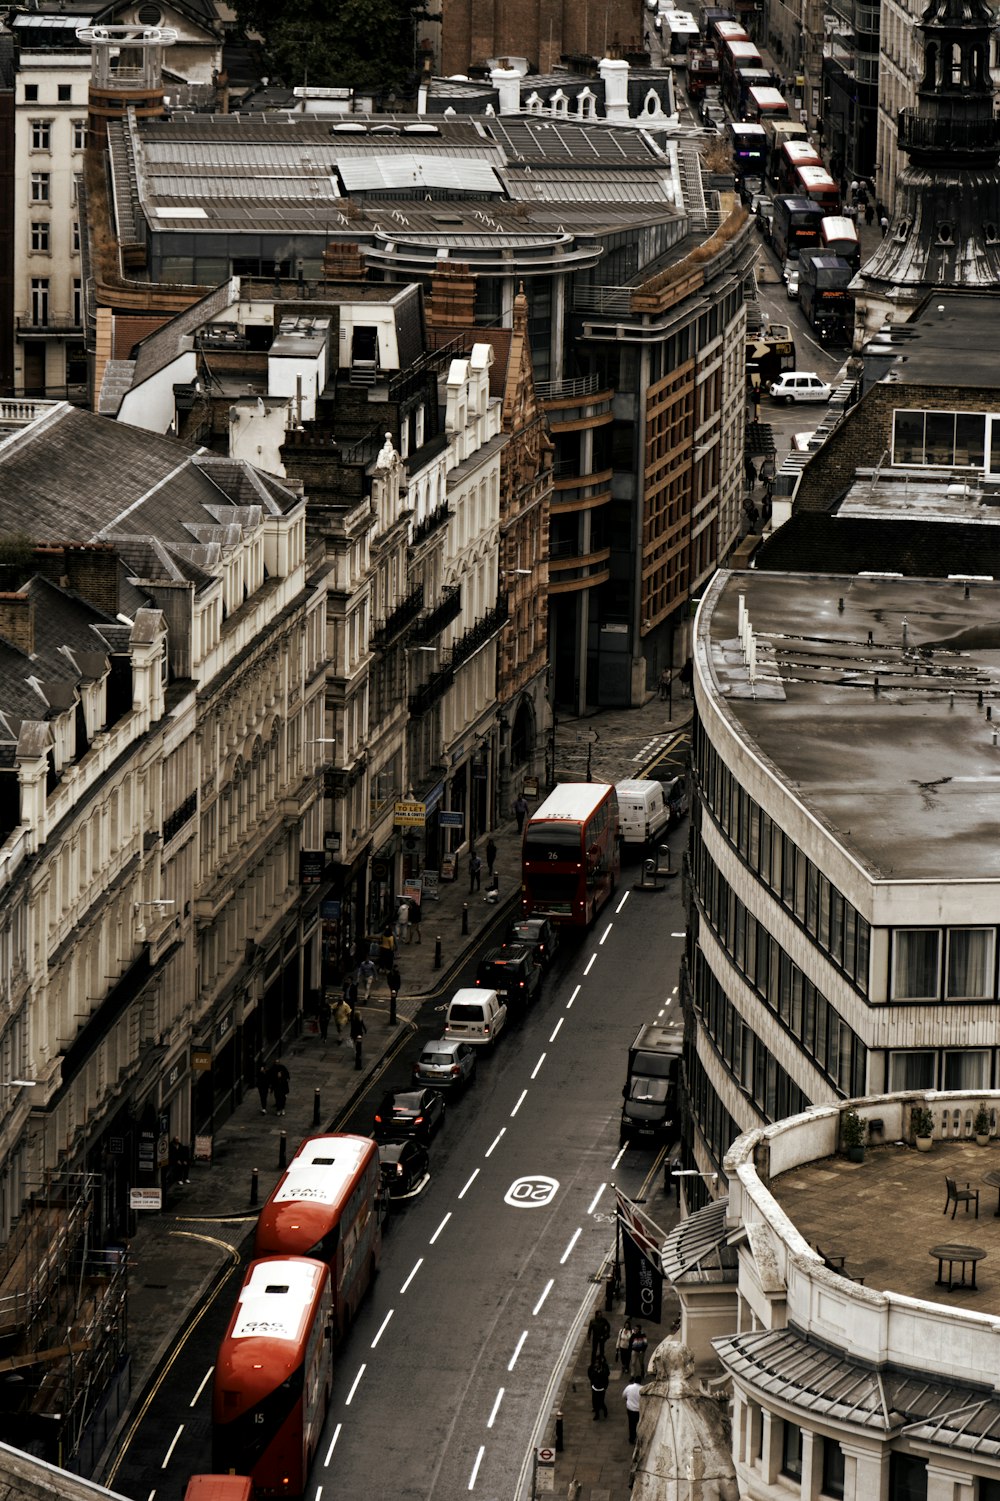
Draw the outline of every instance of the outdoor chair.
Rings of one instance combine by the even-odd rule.
[[[967,1214],[970,1204],[975,1204],[975,1218],[979,1218],[979,1190],[972,1190],[968,1182],[964,1188],[958,1188],[954,1179],[946,1176],[947,1197],[943,1212],[946,1214],[950,1204],[952,1207],[952,1216],[954,1220],[959,1203],[964,1203]]]

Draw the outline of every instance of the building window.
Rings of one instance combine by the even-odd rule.
[[[802,1472],[802,1434],[799,1426],[785,1421],[783,1425],[781,1470],[782,1474],[797,1480],[801,1480]]]
[[[843,1450],[835,1440],[824,1438],[822,1442],[822,1468],[821,1491],[823,1495],[839,1499],[844,1497],[845,1465]]]
[[[74,253],[79,253],[81,247],[80,234],[80,228],[79,221],[74,221],[72,225],[72,249]]]
[[[892,1052],[888,1056],[888,1091],[892,1093],[935,1088],[935,1053],[929,1050]]]
[[[946,995],[948,999],[980,999],[994,996],[993,974],[994,970],[993,954],[994,930],[989,928],[949,929],[947,936]]]
[[[31,202],[50,202],[50,174],[46,172],[32,172],[31,177]]]
[[[24,89],[24,99],[26,103],[31,103],[38,102],[38,84],[25,84]]]
[[[73,322],[75,326],[81,326],[83,321],[82,312],[82,280],[79,278],[74,278],[73,283]]]
[[[944,467],[983,467],[986,430],[986,414],[948,411],[899,410],[894,413],[893,430],[893,463],[901,465]]]
[[[47,253],[50,247],[49,238],[49,223],[44,221],[32,221],[30,232],[31,251]]]
[[[77,151],[84,149],[86,144],[86,120],[73,120],[73,149]]]
[[[894,1451],[890,1457],[890,1501],[926,1501],[928,1491],[927,1478],[927,1461],[922,1457]]]
[[[51,150],[51,122],[46,120],[32,120],[31,125],[31,149],[36,150]]]
[[[893,938],[892,1000],[916,1000],[937,999],[940,994],[940,963],[941,933],[936,929],[894,930]]]
[[[958,1050],[945,1052],[943,1061],[942,1088],[949,1091],[977,1091],[989,1088],[990,1066],[990,1053],[984,1050]]]
[[[65,83],[57,84],[57,97],[59,102],[71,102],[72,98],[72,85]]]
[[[31,278],[31,313],[32,323],[37,326],[42,326],[48,324],[49,296],[49,278]]]

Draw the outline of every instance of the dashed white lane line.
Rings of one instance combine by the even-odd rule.
[[[602,1183],[596,1192],[588,1208],[587,1213],[589,1215],[593,1214],[606,1188],[606,1183]]]
[[[506,1128],[501,1128],[488,1149],[484,1154],[486,1158],[490,1157],[505,1133]]]
[[[463,1188],[457,1196],[460,1201],[463,1198],[479,1174],[479,1168],[475,1169]]]
[[[537,1316],[544,1304],[554,1284],[554,1279],[550,1279],[547,1283],[538,1301],[533,1309],[533,1316]]]
[[[334,1450],[342,1430],[342,1424],[338,1423],[335,1428],[329,1447],[324,1460],[324,1467],[328,1467],[330,1463]]]
[[[490,1416],[487,1423],[487,1428],[492,1429],[505,1393],[505,1390],[502,1386],[498,1391]]]
[[[479,1469],[485,1453],[485,1446],[480,1445],[473,1467],[468,1485],[468,1490],[471,1491],[474,1489]]]
[[[161,1469],[166,1469],[168,1466],[175,1447],[184,1429],[185,1425],[181,1424],[178,1428],[167,1450],[161,1465]]]
[[[522,1090],[522,1091],[510,1114],[512,1118],[517,1114],[527,1095],[527,1090]]]
[[[423,1263],[423,1258],[419,1258],[400,1289],[400,1295],[404,1294],[407,1290]]]
[[[214,1366],[210,1366],[206,1372],[194,1395],[189,1405],[192,1409],[195,1406],[214,1370]]]
[[[446,1226],[452,1216],[450,1210],[445,1216],[429,1240],[430,1245],[435,1244],[438,1238]]]
[[[544,1051],[540,1056],[529,1078],[533,1081],[537,1076],[544,1062],[547,1055]]]
[[[560,1017],[549,1039],[550,1043],[554,1042],[563,1024],[564,1018]]]
[[[596,950],[591,956],[585,968],[584,972],[585,978],[589,973],[597,957]]]
[[[677,932],[672,932],[670,936],[674,938],[682,938],[686,937],[686,933],[683,931],[675,931]]]
[[[362,1363],[345,1400],[345,1407],[350,1405],[366,1369],[366,1363]]]
[[[572,1236],[560,1260],[560,1264],[563,1265],[567,1262],[583,1230],[578,1227]]]
[[[581,985],[579,983],[574,990],[566,1005],[567,1010],[571,1008],[581,989]]]
[[[630,890],[626,890],[616,908],[616,915],[620,914],[624,906],[630,895]]]
[[[612,1170],[614,1170],[619,1164],[628,1149],[628,1143],[625,1143],[621,1148],[619,1152],[614,1159],[612,1163]]]
[[[599,946],[603,946],[605,942],[612,930],[613,926],[613,922],[608,924],[608,925],[599,941]]]
[[[391,1319],[395,1310],[390,1309],[387,1313],[384,1319],[371,1343],[371,1349],[376,1348]]]
[[[507,1368],[508,1372],[512,1372],[528,1336],[528,1332],[526,1329],[521,1335],[518,1341],[513,1354]]]

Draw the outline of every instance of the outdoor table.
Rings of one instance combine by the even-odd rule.
[[[929,1254],[937,1259],[938,1265],[937,1285],[945,1286],[949,1289],[968,1286],[972,1290],[977,1290],[976,1277],[976,1266],[978,1261],[985,1258],[987,1252],[981,1248],[964,1244],[950,1243],[931,1247]],[[953,1270],[955,1263],[961,1263],[961,1275],[959,1280],[954,1279]],[[971,1264],[971,1279],[966,1282],[966,1267]],[[946,1279],[942,1267],[946,1261],[950,1268]]]
[[[987,1186],[998,1188],[998,1206],[995,1212],[995,1217],[1000,1217],[1000,1169],[989,1172],[984,1176],[983,1181]]]

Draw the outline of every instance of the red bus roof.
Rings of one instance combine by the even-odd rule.
[[[822,158],[816,149],[808,140],[796,139],[784,140],[781,148],[790,163],[795,166],[804,165],[822,165]]]
[[[613,785],[601,783],[559,783],[531,817],[530,822],[550,820],[585,821],[614,791]]]
[[[858,238],[856,226],[854,222],[845,216],[831,215],[823,218],[820,226],[821,236],[827,243],[844,240],[857,244]]]
[[[313,1248],[338,1218],[361,1172],[378,1152],[371,1138],[345,1134],[327,1134],[308,1137],[301,1144],[260,1212],[255,1237],[255,1255],[304,1254]]]
[[[190,1477],[185,1493],[184,1501],[251,1501],[253,1488],[250,1480],[247,1476],[231,1475],[200,1474]]]
[[[779,88],[762,86],[750,88],[750,96],[755,105],[761,110],[787,110],[788,106]]]
[[[837,192],[837,185],[826,169],[818,165],[803,165],[796,167],[803,185],[810,189],[819,188],[830,188]]]

